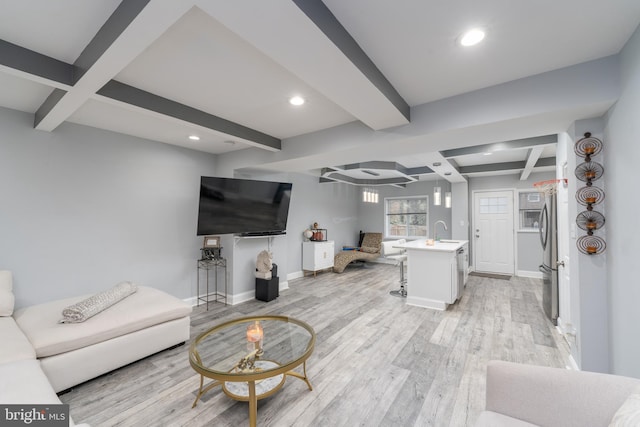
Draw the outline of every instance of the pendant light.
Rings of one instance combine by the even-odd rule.
[[[452,196],[450,191],[446,191],[448,192],[445,192],[445,208],[451,208],[451,201]]]
[[[434,206],[440,206],[442,203],[442,190],[440,186],[439,185],[438,179],[436,179],[436,185],[434,188],[433,196]],[[437,167],[441,166],[441,162],[434,162],[432,166]]]

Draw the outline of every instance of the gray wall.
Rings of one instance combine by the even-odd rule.
[[[343,245],[352,245],[359,229],[359,222],[357,213],[358,187],[341,183],[326,183],[320,184],[317,177],[300,174],[289,174],[294,190],[288,226],[288,246],[289,268],[288,273],[294,274],[302,271],[302,253],[303,231],[311,226],[314,222],[318,223],[320,228],[327,228],[328,240],[333,240],[336,252],[340,251]]]
[[[606,118],[604,141],[606,192],[605,206],[606,210],[607,256],[607,280],[609,299],[609,341],[611,366],[610,370],[614,373],[632,376],[640,378],[640,339],[638,339],[638,326],[640,322],[640,284],[638,278],[637,262],[640,257],[638,242],[637,218],[640,211],[640,204],[636,187],[637,179],[633,173],[638,167],[640,156],[640,121],[638,117],[640,110],[640,27],[620,53],[621,65],[622,94]]]
[[[576,361],[581,369],[589,371],[610,372],[610,357],[607,342],[609,338],[609,314],[607,290],[607,261],[611,254],[607,251],[596,256],[590,256],[579,252],[576,245],[577,239],[586,233],[574,226],[577,214],[585,209],[576,202],[574,196],[577,190],[585,185],[577,179],[569,179],[568,192],[572,200],[568,205],[568,214],[571,221],[569,226],[575,228],[575,233],[570,233],[571,241],[569,245],[570,261],[571,300],[577,300],[579,308],[575,314],[572,310],[571,316],[576,328],[576,345],[579,356]],[[568,131],[571,142],[570,146],[573,151],[573,143],[582,138],[585,132],[591,132],[594,137],[604,140],[604,122],[601,118],[576,121]],[[605,149],[592,160],[603,163],[605,170],[605,175],[597,181],[596,185],[604,188],[606,193],[609,166],[606,161],[608,157],[608,144]],[[567,159],[569,170],[572,174],[578,164],[585,160],[571,152]],[[605,226],[595,233],[609,243],[607,232],[610,223],[608,217]],[[599,204],[596,210],[607,216],[607,207]],[[577,292],[573,292],[576,288],[572,285],[577,285]]]
[[[289,182],[293,184],[286,236],[276,237],[272,240],[272,250],[274,257],[274,262],[278,264],[278,272],[281,283],[289,278],[299,277],[302,273],[302,253],[303,231],[311,227],[314,222],[318,223],[319,227],[327,229],[328,240],[334,240],[336,252],[344,245],[353,244],[353,236],[357,236],[358,226],[356,207],[357,187],[340,183],[330,183],[320,184],[317,176],[292,173],[272,174],[244,171],[235,175],[239,178],[245,178]],[[253,272],[256,254],[267,247],[267,239],[247,239],[236,242],[232,252],[226,255],[232,264],[233,295],[249,294],[254,288],[254,276]]]
[[[531,174],[527,180],[521,181],[519,174],[503,175],[488,177],[475,177],[469,179],[469,215],[471,221],[473,213],[473,191],[482,190],[507,189],[533,189],[533,183],[544,180],[555,179],[555,172]],[[516,232],[516,239],[517,256],[516,263],[516,271],[535,273],[539,272],[538,267],[542,258],[542,250],[538,234],[529,232]],[[517,201],[514,201],[514,209],[517,209]],[[471,244],[471,253],[474,248]],[[470,261],[473,262],[473,257],[470,257]],[[517,230],[518,225],[514,224]]]
[[[451,211],[452,233],[452,238],[458,240],[470,240],[470,229],[469,225],[470,221],[469,202],[469,187],[468,182],[450,184],[452,187],[452,207]]]
[[[200,255],[201,239],[195,236],[200,175],[214,175],[214,156],[168,145],[83,126],[67,123],[50,133],[34,130],[32,115],[0,107],[0,269],[13,270],[17,305],[22,306],[62,297],[93,293],[111,287],[123,279],[162,289],[183,299],[195,294],[195,261]]]
[[[438,226],[438,238],[451,239],[451,213],[452,209],[444,207],[444,192],[450,191],[451,184],[445,181],[440,180],[438,184],[442,189],[443,194],[442,199],[442,205],[438,206],[433,206],[433,189],[436,185],[436,181],[419,181],[408,184],[406,188],[400,188],[388,186],[384,186],[374,187],[378,190],[379,198],[379,203],[366,203],[362,201],[362,189],[358,189],[358,206],[357,210],[358,222],[360,229],[364,231],[377,232],[384,232],[384,197],[394,197],[428,195],[429,209],[428,229],[429,237],[433,238],[433,225],[438,220],[444,220],[448,227],[448,231],[444,231],[441,225]],[[350,243],[357,244],[357,240]]]

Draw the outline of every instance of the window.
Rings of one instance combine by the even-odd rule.
[[[509,202],[508,198],[504,197],[480,197],[480,214],[489,214],[493,213],[500,214],[507,213],[509,210]]]
[[[544,197],[538,192],[519,192],[519,230],[538,230],[538,224],[540,212],[544,204]]]
[[[414,197],[385,198],[385,233],[386,237],[408,238],[413,237],[427,237],[428,229],[428,200],[427,196],[418,196]]]

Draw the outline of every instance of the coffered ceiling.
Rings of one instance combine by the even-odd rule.
[[[173,0],[3,0],[0,18],[0,106],[34,114],[34,128],[52,133],[66,121],[221,155],[242,150],[263,151],[272,157],[261,165],[245,165],[331,176],[326,167],[357,180],[372,162],[388,162],[376,172],[378,177],[445,176],[455,182],[476,174],[519,173],[523,177],[534,171],[553,170],[555,147],[554,133],[573,120],[602,115],[616,100],[611,96],[585,100],[580,105],[490,126],[440,135],[419,131],[438,116],[422,114],[446,103],[466,102],[466,97],[508,83],[617,54],[640,23],[640,2],[633,0],[577,0],[522,2],[452,0],[448,2],[400,0],[394,2],[362,0],[275,0],[271,1]],[[479,46],[464,48],[456,43],[463,30],[476,26],[486,29],[487,37]],[[373,134],[366,144],[348,139],[352,129]],[[292,95],[302,96],[307,103],[296,107],[287,102]],[[345,166],[364,163],[364,168]],[[340,149],[331,143],[340,139]]]

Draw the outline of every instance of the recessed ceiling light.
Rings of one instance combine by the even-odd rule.
[[[445,172],[444,174],[445,176],[449,176],[452,175],[452,172]]]
[[[225,140],[224,143],[230,145],[235,145],[236,143],[235,141],[231,140]]]
[[[433,165],[434,167],[438,167],[441,166],[441,162],[434,162]]]
[[[494,154],[491,152],[487,152],[483,153],[484,156],[488,156]]]
[[[305,99],[300,96],[294,96],[289,99],[290,104],[297,106],[303,105],[305,103]]]
[[[475,45],[479,43],[483,40],[485,36],[485,32],[480,29],[473,29],[466,32],[461,36],[460,41],[461,46],[471,46]]]
[[[200,137],[196,135],[190,135],[188,138],[191,140],[196,141],[200,140]]]

